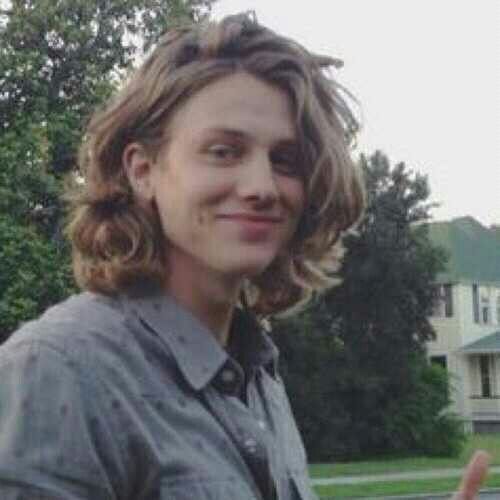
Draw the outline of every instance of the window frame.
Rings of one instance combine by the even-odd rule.
[[[435,301],[432,313],[432,317],[441,318],[449,318],[453,317],[453,285],[450,283],[444,283],[440,284],[435,284]]]
[[[481,397],[486,399],[490,399],[494,398],[492,371],[491,360],[491,356],[487,354],[480,354],[478,357],[479,381],[480,387],[480,393]]]

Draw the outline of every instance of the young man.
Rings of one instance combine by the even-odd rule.
[[[40,318],[23,326],[0,348],[0,490],[2,499],[26,498],[110,500],[201,499],[315,499],[309,483],[306,457],[278,371],[278,351],[261,325],[267,316],[284,312],[307,300],[312,291],[332,286],[331,272],[339,263],[341,233],[356,223],[363,210],[363,187],[348,152],[348,139],[357,126],[337,84],[322,69],[336,61],[318,56],[263,27],[248,16],[240,14],[212,24],[177,30],[167,35],[133,77],[91,121],[79,157],[86,184],[74,204],[69,230],[73,251],[75,275],[84,292],[50,309]]]

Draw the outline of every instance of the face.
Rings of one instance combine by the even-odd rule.
[[[239,73],[222,78],[207,86],[192,97],[175,113],[168,127],[168,142],[157,158],[157,164],[144,171],[145,190],[156,204],[167,242],[169,266],[187,265],[198,272],[211,271],[228,277],[241,278],[254,276],[265,270],[290,241],[295,231],[304,206],[304,189],[298,157],[298,144],[288,96],[285,92],[245,73]]]

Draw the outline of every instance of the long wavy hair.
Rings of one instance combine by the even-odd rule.
[[[155,49],[115,96],[90,119],[79,154],[79,166],[85,181],[70,196],[72,202],[67,230],[72,243],[74,275],[82,288],[107,294],[145,291],[149,285],[164,283],[168,269],[168,250],[157,213],[152,215],[136,203],[122,163],[123,150],[130,142],[140,142],[155,158],[164,141],[164,132],[174,112],[192,96],[210,83],[236,72],[245,72],[285,91],[290,98],[300,145],[300,157],[305,173],[306,206],[292,241],[263,273],[246,281],[242,291],[241,301],[260,317],[286,312],[307,301],[314,291],[320,292],[339,282],[335,275],[342,258],[342,235],[360,219],[366,201],[360,172],[350,157],[350,143],[359,127],[349,103],[354,99],[332,76],[328,68],[342,64],[338,60],[314,54],[295,42],[277,34],[258,23],[253,15],[247,13],[227,17],[222,20],[173,30],[160,39]]]

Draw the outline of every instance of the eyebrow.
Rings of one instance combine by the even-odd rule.
[[[230,128],[224,127],[215,127],[211,128],[207,128],[204,132],[206,134],[219,134],[229,136],[239,140],[243,140],[251,138],[251,135],[244,131],[237,129]],[[295,137],[288,137],[276,140],[275,143],[281,146],[292,147],[298,147],[299,143]]]

